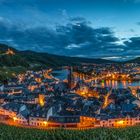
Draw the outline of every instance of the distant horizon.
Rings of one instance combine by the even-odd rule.
[[[105,59],[109,60],[122,61],[128,60],[140,57],[140,19],[139,15],[140,11],[140,0],[73,0],[17,0],[0,0],[0,42],[14,47],[20,50],[31,50],[41,52],[45,52],[58,55],[70,56],[74,57],[97,58]]]
[[[115,59],[117,58],[112,59],[112,57],[110,58],[103,58],[105,57],[101,58],[97,57],[92,57],[78,56],[70,56],[58,54],[55,54],[46,52],[34,50],[27,49],[23,50],[21,50],[13,46],[11,46],[5,43],[5,44],[0,42],[0,44],[7,45],[10,49],[10,47],[18,51],[22,51],[20,52],[25,51],[31,51],[37,53],[44,53],[52,55],[62,56],[67,57],[75,57],[79,58],[92,59],[99,59],[112,61],[117,62],[126,62],[130,60],[135,60],[133,59],[139,58],[139,56],[134,58],[128,59],[127,58],[120,60],[122,59]]]

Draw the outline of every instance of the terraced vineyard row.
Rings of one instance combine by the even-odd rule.
[[[8,126],[0,124],[0,140],[46,140],[44,139],[49,140],[139,140],[140,138],[140,128],[139,126],[127,128],[111,129],[103,128],[88,130],[77,131],[75,130],[42,130],[32,129],[18,128],[10,126]]]

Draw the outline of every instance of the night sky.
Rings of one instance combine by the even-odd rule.
[[[123,60],[130,59],[140,56],[140,0],[0,0],[0,42],[8,44],[18,49],[23,50],[32,50],[41,52],[45,52],[62,55],[83,57],[98,58],[103,58],[117,60]]]

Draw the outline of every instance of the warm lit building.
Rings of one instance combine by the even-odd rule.
[[[96,120],[94,117],[80,116],[80,124],[79,122],[78,127],[94,127]]]
[[[8,50],[6,52],[7,55],[15,55],[15,52],[12,50],[8,48]]]
[[[100,127],[122,127],[131,126],[135,125],[140,124],[140,117],[133,118],[129,117],[125,117],[127,118],[117,118],[105,120],[101,120],[100,123]]]

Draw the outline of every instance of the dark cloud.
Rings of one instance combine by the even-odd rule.
[[[129,49],[138,50],[140,50],[140,37],[133,37],[131,38],[127,41],[124,42]]]
[[[75,56],[96,57],[105,57],[118,56],[118,57],[126,55],[127,53],[130,54],[128,48],[134,48],[137,50],[140,46],[140,38],[131,38],[130,41],[125,41],[125,44],[119,44],[120,40],[120,39],[115,36],[113,30],[107,27],[101,28],[95,28],[91,27],[89,22],[82,18],[76,17],[78,18],[74,18],[70,19],[69,23],[65,25],[58,25],[54,28],[44,27],[39,26],[37,27],[27,27],[26,25],[22,24],[13,25],[10,21],[0,18],[0,41],[2,41],[14,46],[18,49],[22,50],[26,50],[28,49],[36,51],[47,52],[62,55]]]
[[[131,56],[133,58],[140,57],[140,37],[133,37],[129,39],[129,40],[124,42],[126,46],[127,46],[125,55],[127,56]]]

